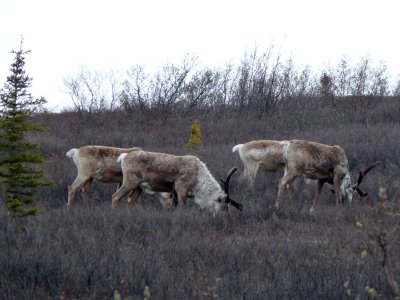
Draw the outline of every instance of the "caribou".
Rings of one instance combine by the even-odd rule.
[[[224,190],[211,174],[204,163],[199,158],[190,155],[178,156],[162,153],[143,151],[133,151],[129,153],[124,153],[119,156],[118,162],[120,162],[123,175],[123,181],[121,186],[112,197],[112,208],[115,208],[120,200],[132,190],[136,195],[140,195],[140,189],[144,188],[154,192],[171,192],[172,187],[176,193],[179,206],[184,207],[188,197],[194,198],[194,202],[202,208],[208,209],[215,214],[227,208],[229,203],[241,211],[242,205],[231,199],[229,195],[229,184],[231,176],[236,172],[237,168],[232,168],[228,174],[226,180],[221,180]]]
[[[137,147],[129,148],[118,148],[94,145],[90,145],[77,148],[73,148],[66,153],[67,157],[72,158],[78,172],[76,179],[68,188],[68,195],[67,210],[71,207],[74,201],[77,190],[81,190],[82,197],[85,204],[87,206],[88,198],[88,194],[91,183],[95,180],[106,183],[117,183],[120,185],[122,182],[122,172],[120,164],[117,161],[118,157],[123,153],[127,153],[140,151],[143,150]],[[163,206],[170,209],[174,203],[172,187],[166,192],[156,193],[149,191],[147,192],[154,193],[156,197],[158,197]],[[138,199],[137,190],[136,193],[132,192],[132,195],[129,197],[128,202],[133,198]]]
[[[329,183],[334,185],[334,191],[336,198],[336,205],[338,207],[341,199],[346,199],[351,203],[353,194],[356,190],[361,198],[366,195],[358,188],[365,176],[369,171],[381,162],[376,162],[365,170],[360,172],[357,182],[352,185],[351,182],[347,157],[344,151],[340,146],[332,145],[326,145],[309,141],[298,140],[286,141],[264,140],[256,140],[243,144],[239,144],[233,147],[232,152],[239,152],[239,155],[244,165],[244,170],[241,177],[248,180],[249,184],[253,187],[256,175],[259,169],[270,172],[284,171],[283,177],[280,179],[277,200],[275,205],[278,207],[286,190],[288,191],[289,201],[291,201],[293,192],[293,182],[298,176],[302,176],[307,179],[316,180],[317,184],[314,201],[310,211],[314,211],[316,205],[319,201],[322,188],[325,183]]]

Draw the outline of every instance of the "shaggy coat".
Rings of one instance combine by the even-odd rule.
[[[310,210],[313,211],[316,205],[319,200],[322,187],[325,182],[333,183],[334,187],[336,199],[336,206],[339,206],[340,199],[347,199],[351,204],[354,189],[351,185],[347,156],[342,148],[336,145],[326,145],[314,142],[299,140],[293,140],[286,143],[284,149],[284,157],[285,163],[284,174],[280,181],[276,206],[279,206],[279,202],[282,198],[286,187],[289,191],[289,199],[292,199],[292,185],[294,180],[301,175],[309,179],[317,180],[317,185],[315,197],[313,205]]]
[[[70,208],[74,200],[77,190],[81,190],[83,199],[86,205],[87,204],[88,194],[90,185],[93,180],[108,183],[121,183],[123,179],[122,174],[121,166],[117,161],[118,157],[123,153],[128,153],[134,151],[140,151],[141,149],[137,147],[129,148],[118,148],[103,146],[91,145],[78,148],[74,148],[65,153],[68,157],[72,158],[77,168],[78,173],[76,179],[68,188],[68,199],[67,208]],[[157,195],[164,206],[171,206],[172,197],[170,194],[157,194]]]
[[[238,151],[242,162],[244,166],[244,170],[241,177],[249,182],[250,186],[254,186],[256,176],[259,169],[269,172],[274,172],[283,170],[285,165],[283,154],[284,147],[287,141],[263,140],[256,140],[258,141],[253,141],[243,144],[239,144],[233,147],[232,152]]]
[[[224,206],[227,195],[221,188],[219,184],[210,173],[206,166],[201,160],[194,156],[189,155],[181,156],[177,156],[161,153],[142,151],[134,151],[129,153],[120,155],[118,160],[121,164],[123,176],[123,182],[121,187],[112,197],[112,206],[115,207],[122,197],[123,197],[132,190],[136,190],[140,187],[159,192],[169,192],[173,188],[176,192],[179,205],[184,206],[189,193],[200,207],[208,209],[215,213],[219,212]]]

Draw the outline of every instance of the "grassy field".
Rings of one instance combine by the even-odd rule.
[[[234,145],[256,139],[304,139],[342,146],[347,153],[352,179],[356,180],[358,171],[378,160],[383,163],[368,175],[362,185],[362,190],[369,193],[368,203],[359,202],[357,195],[351,207],[347,204],[337,209],[334,205],[334,198],[327,185],[323,190],[321,202],[314,214],[309,214],[315,187],[298,179],[295,185],[295,199],[291,207],[286,203],[279,209],[274,208],[280,173],[259,173],[254,190],[238,181],[236,175],[232,178],[231,189],[232,198],[244,205],[242,213],[233,209],[228,214],[213,216],[189,201],[186,208],[167,211],[151,196],[146,196],[142,203],[131,207],[122,202],[115,210],[111,210],[111,196],[117,185],[95,183],[90,193],[90,207],[84,207],[79,197],[73,210],[66,212],[67,188],[76,176],[75,165],[64,155],[70,148],[93,144],[121,147],[137,146],[147,150],[185,155],[191,119],[139,122],[135,117],[118,111],[88,115],[71,112],[49,114],[40,118],[50,130],[30,136],[31,140],[40,144],[49,161],[44,167],[49,178],[56,183],[51,187],[42,189],[36,205],[43,211],[37,217],[13,221],[1,209],[0,226],[0,294],[3,299],[141,299],[149,295],[151,299],[372,299],[376,290],[379,299],[394,299],[393,278],[399,280],[400,264],[400,207],[400,106],[398,98],[381,99],[348,100],[337,106],[313,100],[299,102],[258,120],[243,113],[220,119],[210,114],[199,119],[203,135],[204,161],[216,179],[222,178],[234,164],[243,170],[238,155],[230,150]]]

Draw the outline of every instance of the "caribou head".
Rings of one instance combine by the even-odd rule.
[[[382,162],[378,161],[377,161],[365,169],[360,171],[359,174],[358,178],[355,184],[352,185],[351,182],[350,176],[348,172],[345,175],[341,183],[340,188],[340,193],[342,200],[347,199],[350,204],[351,204],[354,192],[357,192],[360,197],[363,198],[367,197],[368,193],[363,193],[359,187],[367,173],[377,166]],[[327,182],[333,184],[333,182],[330,178]],[[330,190],[334,193],[333,189]]]

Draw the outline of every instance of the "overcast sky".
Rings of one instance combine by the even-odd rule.
[[[70,99],[63,91],[63,78],[76,74],[82,65],[94,70],[127,70],[131,65],[141,64],[153,68],[170,62],[179,63],[186,54],[196,55],[203,64],[212,67],[235,61],[243,57],[245,51],[257,48],[261,51],[267,51],[272,44],[284,54],[291,55],[297,65],[310,65],[313,71],[336,65],[340,58],[344,56],[355,62],[369,55],[374,62],[385,61],[391,74],[397,76],[400,72],[400,59],[399,20],[400,4],[399,0],[278,0],[274,1],[268,0],[140,0],[0,0],[0,84],[3,85],[13,58],[9,51],[19,48],[22,35],[24,39],[23,48],[33,51],[26,57],[28,74],[34,78],[32,92],[35,97],[44,96],[52,107],[72,107]]]

